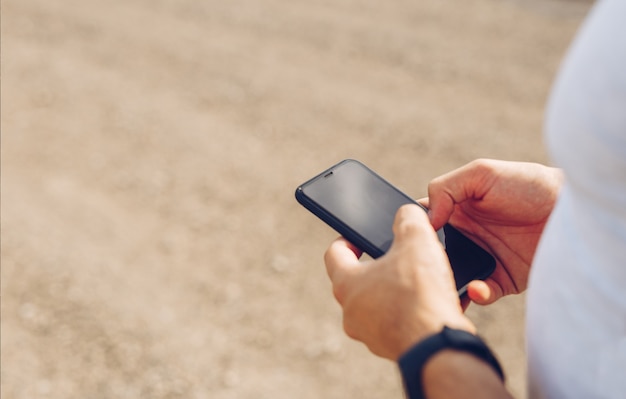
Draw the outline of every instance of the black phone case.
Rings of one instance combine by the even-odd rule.
[[[302,184],[296,189],[295,196],[298,202],[323,221],[354,245],[375,259],[386,253],[373,244],[357,232],[344,223],[329,212],[319,206],[303,193],[303,187],[325,176],[343,164],[349,162],[354,162],[358,163],[394,190],[407,199],[409,203],[415,204],[427,211],[423,206],[401,191],[371,169],[359,161],[351,159],[346,159],[333,166]]]

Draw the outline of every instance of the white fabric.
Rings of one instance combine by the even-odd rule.
[[[565,170],[566,183],[540,243],[530,277],[527,313],[527,330],[529,393],[530,398],[626,398],[626,0],[605,0],[595,5],[571,47],[554,86],[546,117],[546,137],[554,163]]]

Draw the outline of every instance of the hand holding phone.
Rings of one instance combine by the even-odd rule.
[[[362,342],[376,355],[395,361],[412,346],[428,336],[438,333],[445,326],[475,333],[475,326],[462,312],[452,277],[452,272],[427,215],[418,206],[404,205],[397,212],[394,223],[394,244],[386,255],[375,260],[369,260],[364,263],[359,260],[359,252],[344,238],[336,239],[325,253],[324,260],[336,300],[342,308],[344,329],[350,337]]]
[[[361,163],[355,160],[344,160],[302,184],[296,191],[296,199],[306,208],[360,249],[374,258],[380,257],[387,252],[393,240],[392,226],[397,211],[403,204],[416,204],[426,210],[422,206]],[[459,294],[464,293],[468,283],[473,280],[487,278],[495,268],[495,260],[491,255],[452,226],[446,223],[437,233],[444,246],[450,262]]]

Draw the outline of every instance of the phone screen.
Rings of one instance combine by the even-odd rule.
[[[404,204],[417,204],[414,200],[396,188],[363,164],[354,160],[345,160],[303,184],[296,191],[296,197],[300,203],[332,227],[352,243],[374,258],[381,256],[388,251],[393,240],[392,228],[396,212]],[[495,260],[491,255],[452,226],[448,224],[437,232],[440,240],[446,249],[454,274],[458,290],[462,293],[466,284],[475,279],[483,279],[489,276],[495,267]]]

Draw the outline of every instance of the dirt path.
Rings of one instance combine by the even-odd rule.
[[[542,110],[552,77],[580,18],[583,6],[558,4],[549,10],[525,3],[488,0],[456,1],[191,1],[82,1],[5,0],[2,9],[2,398],[401,398],[400,382],[393,364],[374,357],[343,335],[338,308],[334,303],[320,257],[335,234],[299,207],[293,199],[293,188],[308,177],[342,158],[359,158],[412,195],[423,196],[429,179],[477,157],[546,161],[541,139]],[[501,355],[514,393],[524,394],[523,299],[518,296],[486,309],[471,308],[471,315]]]

